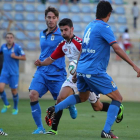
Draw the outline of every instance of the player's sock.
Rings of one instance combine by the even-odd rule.
[[[42,127],[43,129],[43,126],[41,118],[41,109],[38,101],[34,101],[36,102],[30,102],[31,109],[33,118],[37,126],[38,127]]]
[[[121,104],[119,101],[113,100],[112,101],[108,109],[106,122],[103,130],[107,133],[109,133],[111,129],[111,127],[116,119],[117,117],[118,112]]]
[[[9,105],[9,103],[7,99],[5,91],[1,92],[0,93],[1,98],[4,103],[4,105]]]
[[[52,125],[52,130],[58,131],[57,130],[57,128],[61,117],[63,112],[63,110],[61,110],[57,112],[54,117]]]
[[[100,111],[104,111],[107,112],[110,104],[106,102],[102,102],[103,106],[102,110]]]
[[[13,97],[14,107],[13,108],[17,110],[18,109],[18,105],[19,99],[18,92],[15,96],[13,93]]]
[[[57,112],[66,108],[69,106],[74,105],[80,103],[81,103],[81,101],[79,97],[79,95],[71,95],[69,96],[64,100],[55,106],[55,113],[57,113]]]

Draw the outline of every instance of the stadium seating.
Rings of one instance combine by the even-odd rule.
[[[24,35],[29,33],[29,36],[37,35],[39,38],[39,32],[47,28],[45,21],[44,9],[45,10],[46,9],[46,5],[44,5],[39,1],[41,0],[0,0],[1,4],[1,8],[5,14],[1,16],[0,23],[0,29],[3,33],[8,26],[8,20],[14,20],[10,29],[12,30],[17,38],[17,39],[26,41],[25,44],[29,41],[34,42],[38,42],[38,40],[32,40],[30,37],[31,41],[26,35]],[[80,37],[82,37],[84,30],[88,23],[95,19],[96,8],[98,0],[82,0],[78,1],[78,4],[75,4],[69,3],[69,5],[59,5],[59,0],[47,0],[47,7],[48,5],[52,6],[58,9],[60,13],[59,21],[64,18],[71,18],[74,24],[74,33]],[[124,4],[124,0],[108,0],[109,2],[113,4],[113,10],[114,8],[113,14],[112,14],[108,23],[112,28],[115,34],[116,35],[123,33],[124,30],[127,26],[127,22],[125,14]],[[20,32],[21,30],[25,31],[25,34]],[[91,7],[91,2],[95,2],[92,5]]]
[[[27,45],[27,50],[32,50],[30,51],[36,50],[36,46],[35,42],[28,42]]]
[[[6,11],[12,11],[13,9],[12,4],[8,3],[4,3],[6,4],[3,4],[3,10]]]
[[[22,32],[16,32],[15,37],[19,40],[26,40],[27,39],[24,33]]]
[[[33,24],[35,23],[28,23],[25,28],[26,30],[31,31],[35,31],[36,29],[35,25]]]
[[[42,31],[46,29],[47,29],[47,25],[44,23],[39,23],[37,27],[37,30]]]
[[[15,20],[18,21],[23,21],[24,19],[24,15],[21,13],[16,13],[15,16]]]
[[[26,11],[29,12],[35,12],[35,6],[31,4],[27,4],[25,8]]]
[[[81,22],[81,17],[78,15],[73,15],[71,18],[73,22],[78,22],[76,23]]]
[[[79,13],[80,11],[80,7],[77,5],[73,5],[70,7],[70,11],[73,13]]]
[[[63,13],[69,12],[69,9],[67,5],[62,5],[59,7],[59,11]]]
[[[23,4],[16,4],[15,7],[15,11],[19,12],[24,11],[24,7]]]
[[[31,13],[28,13],[25,18],[27,21],[35,21],[36,19],[35,14]]]
[[[89,13],[90,15],[91,11],[89,6],[83,6],[81,9],[82,12],[85,13]]]

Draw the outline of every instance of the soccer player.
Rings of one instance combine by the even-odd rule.
[[[35,65],[38,66],[44,66],[52,64],[54,61],[66,55],[68,57],[69,61],[70,62],[74,60],[77,60],[80,53],[81,48],[82,40],[73,34],[74,29],[73,26],[71,19],[65,18],[59,22],[59,26],[61,31],[61,35],[63,36],[64,40],[59,44],[54,52],[47,58],[43,61],[40,61],[39,59],[35,61]],[[74,94],[78,92],[77,85],[77,83],[73,83],[72,80],[72,76],[71,74],[63,84],[60,91],[59,95],[57,99],[57,104],[69,96]],[[92,106],[95,111],[105,111],[107,112],[109,105],[109,103],[101,103],[98,96],[95,95],[94,92],[91,92],[90,95],[89,100]],[[49,126],[51,126],[52,123],[52,127],[51,130],[46,133],[47,134],[56,135],[57,133],[57,129],[62,113],[63,110],[60,110],[55,116],[53,120],[53,121],[46,116],[46,121]],[[75,119],[77,115],[78,114],[76,114],[73,119]]]
[[[63,57],[59,59],[52,64],[48,66],[37,67],[37,69],[34,75],[31,83],[29,89],[30,93],[29,95],[30,99],[30,103],[32,114],[32,116],[37,126],[37,129],[31,134],[38,134],[45,133],[45,128],[44,130],[41,118],[41,110],[38,99],[42,97],[48,90],[50,91],[54,99],[55,100],[56,100],[62,85],[66,79],[66,75],[67,75],[65,68],[65,58]],[[40,33],[40,41],[41,53],[39,59],[42,61],[49,57],[63,39],[63,38],[61,35],[60,29],[57,27],[57,23],[59,19],[59,13],[57,9],[53,7],[48,7],[45,11],[45,17],[46,23],[48,28]]]
[[[137,73],[137,77],[140,77],[140,70],[119,46],[117,43],[113,33],[110,26],[107,23],[111,15],[112,9],[113,11],[111,4],[107,1],[100,1],[97,6],[96,16],[96,20],[94,20],[88,24],[85,30],[82,45],[82,49],[80,57],[77,68],[77,88],[78,86],[79,95],[71,95],[64,100],[58,104],[52,107],[48,108],[49,115],[53,117],[58,111],[63,109],[70,105],[72,105],[83,102],[87,100],[91,91],[95,92],[96,94],[97,95],[101,93],[104,95],[106,95],[112,99],[112,101],[107,112],[107,117],[105,125],[101,133],[101,137],[104,138],[112,138],[117,139],[118,137],[114,135],[111,131],[111,128],[115,120],[119,110],[122,101],[122,97],[115,83],[111,77],[106,73],[106,69],[109,61],[110,53],[110,46],[113,46],[112,47],[116,53],[118,55],[130,65]],[[73,80],[76,81],[76,77],[73,77]]]
[[[7,136],[8,134],[3,131],[4,130],[0,128],[0,135]]]
[[[0,53],[3,53],[4,59],[3,65],[0,78],[0,95],[2,100],[4,104],[4,106],[1,111],[1,113],[5,113],[10,106],[10,105],[7,99],[6,94],[4,90],[6,84],[9,84],[13,96],[13,100],[14,104],[12,112],[13,115],[17,115],[18,113],[18,104],[19,98],[17,88],[18,88],[19,72],[19,60],[26,60],[25,54],[21,47],[17,44],[14,43],[14,34],[12,33],[7,33],[6,37],[6,41],[7,43],[2,45],[0,49]]]

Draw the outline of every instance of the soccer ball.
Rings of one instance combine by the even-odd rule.
[[[71,72],[69,73],[73,75],[75,73],[77,64],[77,60],[72,60],[74,61],[71,61],[68,67],[68,71]]]

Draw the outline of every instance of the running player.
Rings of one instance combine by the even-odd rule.
[[[65,68],[65,59],[66,58],[62,57],[49,66],[37,67],[37,69],[35,73],[29,88],[30,94],[30,103],[32,114],[32,116],[37,126],[37,129],[31,134],[41,134],[45,133],[45,128],[44,130],[42,122],[41,117],[41,109],[38,100],[49,90],[51,93],[54,99],[55,100],[56,100],[62,85],[66,79],[66,75],[67,75]],[[48,28],[40,33],[40,41],[41,53],[39,59],[42,61],[49,57],[56,48],[59,43],[63,40],[63,36],[62,38],[60,30],[57,26],[57,24],[59,17],[59,13],[57,9],[53,7],[48,7],[45,11],[45,17],[46,23]]]
[[[12,33],[7,33],[6,37],[6,41],[7,43],[2,45],[0,49],[0,53],[3,53],[4,59],[3,65],[0,78],[0,95],[4,104],[4,106],[1,111],[1,113],[5,113],[10,106],[10,105],[7,99],[6,94],[4,90],[6,84],[9,84],[13,96],[13,100],[14,104],[12,112],[13,115],[17,115],[18,113],[18,104],[19,98],[17,88],[18,88],[19,72],[19,60],[26,60],[25,54],[21,47],[17,44],[14,43],[14,34]]]
[[[41,62],[39,59],[35,62],[35,65],[39,66],[43,66],[52,64],[55,60],[62,57],[66,55],[68,57],[69,61],[70,62],[74,60],[77,60],[80,53],[81,48],[82,40],[73,34],[74,28],[73,29],[73,24],[71,20],[67,18],[63,18],[59,23],[59,25],[61,32],[62,37],[63,35],[64,40],[60,43],[56,49],[51,55],[50,57]],[[72,79],[72,75],[70,75],[64,83],[60,91],[59,95],[57,99],[57,104],[69,96],[74,94],[78,92],[77,85],[77,83],[73,83]],[[105,111],[107,112],[109,105],[109,103],[101,103],[98,96],[95,95],[94,92],[91,92],[90,94],[89,101],[90,101],[92,106],[95,111]],[[53,120],[53,123],[46,115],[46,121],[49,126],[51,126],[52,123],[52,127],[51,130],[46,133],[47,134],[56,135],[57,133],[57,129],[59,122],[60,119],[62,115],[62,111],[64,110],[60,110],[55,116]],[[74,118],[76,118],[75,116]],[[76,115],[77,117],[77,114]]]

